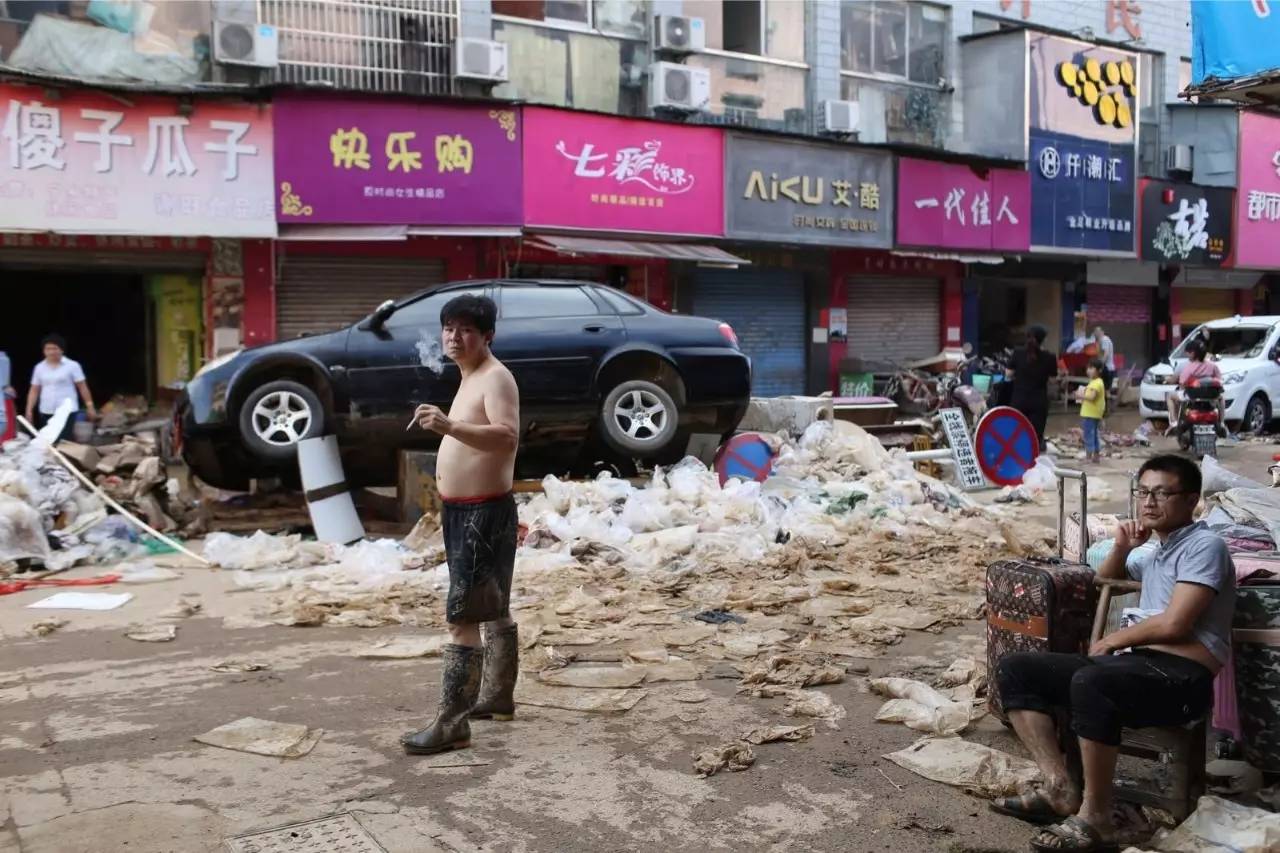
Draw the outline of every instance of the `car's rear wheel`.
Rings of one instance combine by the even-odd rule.
[[[616,385],[605,397],[601,411],[600,420],[604,439],[611,448],[632,457],[649,458],[662,454],[676,438],[678,430],[678,408],[669,391],[649,380],[629,380]]]
[[[1262,434],[1270,422],[1270,407],[1266,398],[1261,394],[1255,394],[1250,400],[1243,416],[1240,430],[1257,434]]]
[[[324,427],[324,409],[314,390],[292,380],[277,380],[259,387],[249,394],[240,410],[239,423],[242,440],[251,453],[261,459],[272,461],[287,461],[296,457],[297,444],[304,439],[322,435]]]

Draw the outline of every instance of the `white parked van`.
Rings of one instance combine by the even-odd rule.
[[[1177,376],[1187,359],[1185,351],[1189,342],[1196,339],[1205,340],[1209,358],[1216,362],[1222,374],[1227,421],[1239,422],[1239,430],[1261,432],[1274,416],[1280,415],[1280,362],[1280,316],[1241,317],[1237,316],[1204,323],[1188,335],[1166,360],[1152,367],[1144,374],[1141,385],[1139,407],[1141,415],[1150,418],[1167,418],[1166,398],[1176,385]]]

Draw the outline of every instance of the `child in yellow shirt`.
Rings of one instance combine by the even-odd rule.
[[[1077,391],[1077,398],[1081,404],[1081,415],[1085,449],[1088,461],[1095,463],[1100,462],[1100,425],[1106,409],[1106,388],[1102,378],[1105,367],[1101,360],[1095,359],[1090,361],[1087,368],[1088,384]]]

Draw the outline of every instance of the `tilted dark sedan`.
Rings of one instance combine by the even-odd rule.
[[[325,433],[338,435],[348,481],[360,485],[388,485],[396,482],[398,450],[434,448],[439,438],[416,428],[405,431],[416,405],[425,402],[447,407],[461,381],[456,365],[439,357],[440,310],[449,299],[465,293],[490,295],[500,314],[492,349],[514,374],[521,392],[521,449],[517,465],[523,477],[546,473],[547,458],[561,465],[567,454],[606,454],[616,459],[667,462],[680,458],[692,433],[730,434],[745,412],[750,393],[750,365],[728,324],[702,318],[671,315],[606,286],[583,282],[495,280],[447,284],[381,307],[360,323],[339,331],[256,347],[209,363],[190,381],[174,412],[177,443],[193,472],[212,487],[244,489],[251,477],[296,477],[296,443]]]

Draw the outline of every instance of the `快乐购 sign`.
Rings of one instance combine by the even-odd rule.
[[[1026,251],[1030,241],[1030,180],[1026,171],[998,168],[978,169],[967,165],[900,157],[898,165],[897,245],[996,251]]]
[[[726,236],[754,240],[880,248],[891,247],[894,201],[892,158],[888,153],[795,140],[764,139],[730,132],[727,136],[727,155],[725,183]]]
[[[522,221],[519,111],[478,105],[429,103],[285,93],[275,100],[277,121],[276,162],[277,213],[280,223],[439,225],[518,225]]]
[[[177,97],[133,94],[126,100],[87,90],[67,90],[52,101],[41,87],[0,83],[0,223],[0,228],[72,233],[231,237],[273,237],[276,233],[272,187],[272,111],[269,105],[205,99],[193,99],[189,111],[180,111]]]
[[[534,107],[523,108],[524,208],[526,225],[596,230],[720,236],[723,232],[723,144],[721,132],[713,128],[670,124]]]

